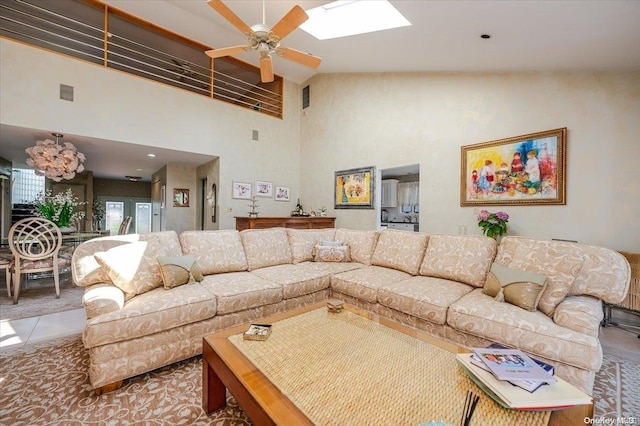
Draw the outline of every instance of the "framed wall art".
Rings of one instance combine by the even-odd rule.
[[[256,180],[255,183],[255,195],[258,197],[272,198],[273,196],[273,185],[271,182]]]
[[[460,206],[489,205],[528,205],[532,204],[561,205],[566,204],[566,141],[567,127],[534,133],[461,147],[461,165]]]
[[[252,197],[252,183],[236,182],[234,181],[232,185],[232,198],[237,199],[241,199],[250,200]]]
[[[290,191],[290,187],[279,186],[275,186],[275,201],[287,201],[287,202],[291,200]]]
[[[335,172],[334,183],[334,207],[337,209],[374,209],[375,179],[375,167],[360,168],[345,170]]]
[[[173,193],[173,207],[189,207],[189,189],[174,188]]]

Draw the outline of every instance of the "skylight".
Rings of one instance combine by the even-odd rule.
[[[331,39],[407,26],[412,25],[397,9],[386,0],[340,0],[305,11],[310,18],[299,27],[320,40]]]

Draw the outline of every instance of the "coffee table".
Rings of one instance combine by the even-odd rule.
[[[414,329],[403,326],[347,304],[343,312],[336,314],[327,312],[326,303],[322,302],[263,319],[256,322],[273,324],[271,336],[265,342],[243,341],[242,334],[249,325],[240,326],[205,337],[203,343],[203,406],[208,413],[226,405],[226,388],[230,391],[248,416],[255,424],[342,424],[346,423],[391,424],[416,424],[435,419],[442,419],[458,425],[467,390],[473,390],[481,399],[471,424],[482,424],[481,419],[491,419],[491,424],[519,424],[584,425],[584,417],[593,417],[593,404],[584,405],[549,413],[527,412],[503,409],[478,389],[456,364],[455,354],[466,350]]]

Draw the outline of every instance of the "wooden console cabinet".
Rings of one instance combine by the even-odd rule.
[[[263,229],[267,228],[280,227],[302,229],[316,229],[331,228],[335,227],[335,217],[260,217],[256,218],[242,217],[236,217],[236,229],[240,231],[247,229]]]

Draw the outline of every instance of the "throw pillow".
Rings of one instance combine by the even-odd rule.
[[[529,311],[535,311],[546,286],[547,277],[545,275],[528,272],[502,266],[496,263],[493,263],[482,292],[492,297],[501,302],[503,301],[512,304]]]
[[[94,254],[95,259],[107,272],[112,282],[125,293],[125,300],[129,300],[136,295],[149,291],[162,285],[162,278],[157,261],[157,256],[163,253],[163,248],[151,242],[139,241],[112,248],[105,252],[99,252]]]
[[[166,289],[170,289],[194,281],[201,282],[204,277],[196,261],[194,256],[188,255],[184,256],[159,256],[157,259],[160,269],[165,290]]]
[[[350,254],[349,245],[321,245],[319,244],[315,246],[314,262],[351,262]]]

